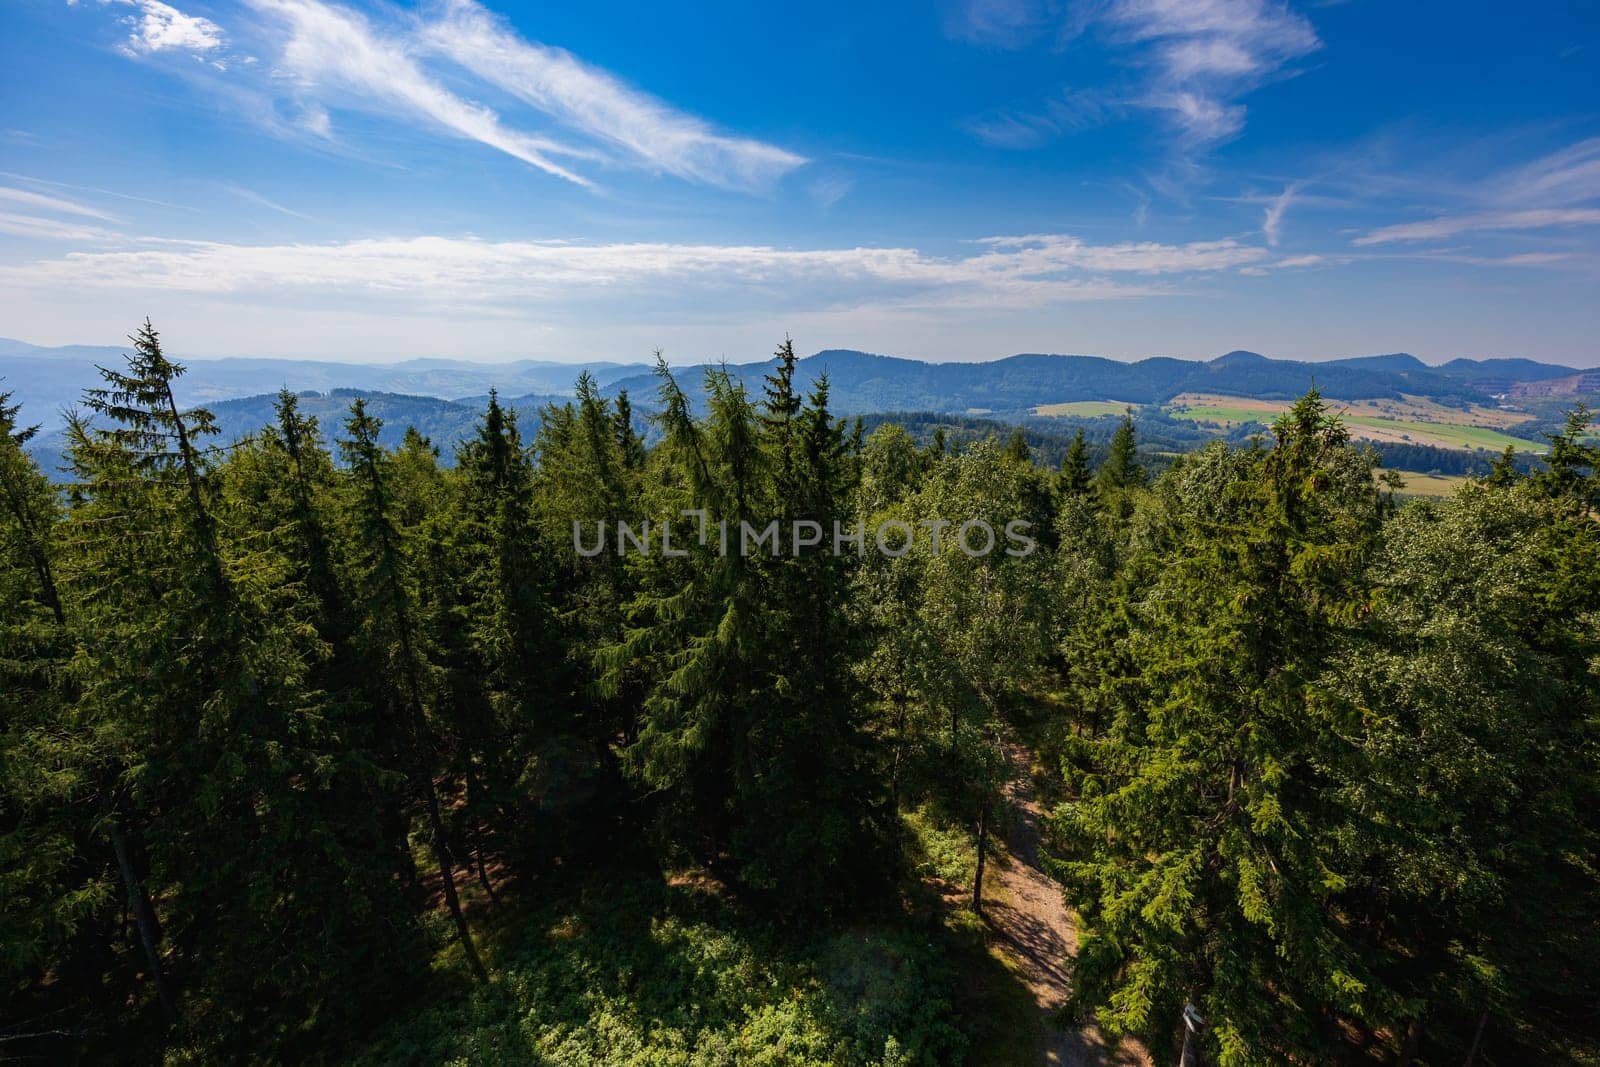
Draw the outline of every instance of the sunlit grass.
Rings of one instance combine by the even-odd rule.
[[[1119,401],[1075,401],[1037,405],[1034,409],[1034,414],[1042,416],[1073,417],[1094,417],[1122,415],[1130,405]]]

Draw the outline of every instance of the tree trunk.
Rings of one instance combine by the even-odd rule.
[[[457,930],[458,936],[474,976],[481,982],[488,983],[488,973],[478,953],[461,909],[456,887],[453,868],[437,798],[432,782],[424,780],[423,786],[432,841],[439,868],[443,895]]]
[[[119,827],[114,822],[109,833],[121,877],[126,889],[129,908],[133,914],[139,934],[139,939],[157,991],[158,998],[168,1022],[175,1023],[179,1016],[164,977],[157,948],[158,937],[150,910],[150,905],[134,872],[125,839]]]
[[[1463,1067],[1473,1067],[1490,1012],[1486,1008],[1479,1016],[1471,1045],[1463,1062]]]
[[[482,842],[484,837],[480,823],[475,838],[474,851],[477,876],[492,908],[498,910],[498,900],[490,879],[487,873],[484,859]]]
[[[1192,1028],[1185,1023],[1183,1041],[1181,1046],[1179,1063],[1181,1067],[1201,1067],[1199,1043]]]
[[[907,698],[903,692],[897,692],[895,700],[896,712],[894,727],[895,739],[891,770],[891,791],[893,811],[897,819],[900,814],[900,783],[899,779],[902,756],[905,745],[905,724],[907,713]]]
[[[986,856],[988,817],[988,804],[981,801],[978,820],[977,854],[973,896],[973,909],[981,915],[982,909],[982,887]]]
[[[1397,1067],[1408,1067],[1413,1061],[1419,1048],[1424,1029],[1422,1021],[1419,1017],[1411,1020],[1408,1026],[1405,1040],[1401,1054],[1397,1061]]]

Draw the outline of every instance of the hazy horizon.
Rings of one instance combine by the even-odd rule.
[[[1130,357],[1091,352],[1024,350],[941,359],[889,351],[875,351],[851,345],[831,345],[814,348],[796,343],[804,359],[827,351],[851,351],[879,357],[929,363],[989,363],[1024,355],[1099,358],[1129,364],[1151,359],[1175,359],[1193,362],[1208,362],[1236,352],[1247,352],[1276,361],[1314,363],[1410,354],[1430,367],[1441,366],[1455,358],[1486,359],[1529,359],[1539,363],[1588,370],[1600,365],[1530,356],[1500,356],[1428,358],[1400,350],[1353,353],[1320,357],[1282,355],[1237,346],[1207,355],[1186,356],[1163,352]],[[654,350],[639,358],[599,355],[579,355],[568,358],[539,355],[509,355],[499,358],[487,358],[476,354],[376,355],[361,356],[270,353],[255,354],[196,352],[172,346],[169,353],[175,359],[202,362],[229,360],[295,360],[383,367],[415,362],[450,362],[491,366],[528,362],[578,366],[605,362],[621,366],[651,367],[654,363]],[[675,356],[662,350],[670,366],[685,366],[724,362],[734,365],[769,361],[773,355]],[[0,341],[12,341],[47,349],[79,347],[129,348],[128,342],[75,341],[49,345],[18,337],[0,337]]]

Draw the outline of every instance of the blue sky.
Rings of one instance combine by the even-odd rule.
[[[610,359],[759,359],[787,332],[803,351],[845,346],[925,359],[983,359],[1024,351],[1208,358],[1237,347],[1308,360],[1407,350],[1427,360],[1510,355],[1600,365],[1600,5],[1219,0],[972,0],[939,4],[529,4],[444,0],[389,5],[308,0],[6,0],[0,21],[0,333],[43,344],[115,342],[148,313],[176,351],[212,355]]]

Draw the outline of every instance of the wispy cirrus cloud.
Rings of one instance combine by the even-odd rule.
[[[987,47],[1008,49],[1022,47],[1053,31],[1060,33],[1062,19],[1070,13],[1068,6],[1053,0],[962,0],[946,7],[943,14],[944,30],[948,37]]]
[[[978,140],[996,147],[1010,149],[1032,149],[1066,132],[1086,129],[1101,123],[1124,109],[1122,102],[1104,93],[1064,89],[1059,95],[1049,98],[1037,107],[1001,109],[963,120],[959,125]]]
[[[115,223],[120,221],[114,215],[74,200],[13,187],[0,186],[0,232],[11,236],[42,240],[89,243],[102,245],[122,240],[122,234],[94,222]],[[14,204],[17,210],[4,210]],[[50,216],[68,216],[65,219]]]
[[[973,254],[939,257],[910,247],[787,249],[769,246],[644,243],[593,244],[555,241],[495,241],[435,236],[371,239],[337,243],[266,245],[147,240],[117,251],[79,252],[0,270],[0,282],[9,285],[163,291],[262,298],[340,294],[410,302],[522,307],[652,298],[742,308],[754,301],[800,310],[867,306],[1036,307],[1071,301],[1112,299],[1163,294],[1185,277],[1211,274],[1268,258],[1266,249],[1229,240],[1173,245],[1153,243],[1095,245],[1069,235],[1037,234],[982,239]]]
[[[1537,203],[1553,205],[1580,203],[1600,198],[1600,138],[1590,138],[1514,168],[1492,180],[1488,190],[1490,196],[1504,203]]]
[[[1280,0],[1083,0],[1065,5],[1045,0],[968,0],[945,25],[950,36],[994,47],[1018,48],[1048,35],[1059,41],[1088,31],[1134,66],[1141,76],[1123,97],[1127,106],[1163,114],[1187,150],[1207,147],[1237,136],[1245,126],[1246,110],[1241,98],[1323,46],[1311,23]],[[1013,125],[970,119],[966,128],[981,138],[1025,148],[1066,127],[1049,123],[1049,108],[1021,112]]]
[[[720,135],[701,119],[682,113],[629,87],[607,72],[584,63],[563,49],[525,40],[474,0],[446,0],[441,18],[424,24],[417,36],[421,45],[444,55],[480,79],[505,90],[569,128],[619,148],[639,162],[693,181],[722,186],[745,188],[762,186],[806,162],[805,157],[757,140]]]
[[[1267,203],[1263,219],[1262,232],[1269,246],[1277,246],[1281,238],[1284,219],[1290,206],[1294,201],[1299,189],[1299,183],[1292,183],[1285,186],[1282,192]]]
[[[1600,208],[1565,208],[1482,213],[1448,216],[1416,222],[1387,226],[1355,239],[1352,243],[1361,246],[1407,241],[1437,240],[1467,233],[1493,231],[1519,231],[1588,225],[1600,225]]]
[[[0,212],[0,232],[13,236],[47,240],[95,243],[99,244],[119,240],[121,235],[105,228],[72,221],[66,221],[24,213]]]
[[[124,19],[131,33],[119,50],[140,59],[178,53],[194,55],[228,78],[212,83],[228,95],[260,101],[249,109],[275,132],[335,141],[340,112],[356,110],[485,145],[566,182],[593,187],[595,166],[656,170],[694,183],[758,192],[808,160],[795,152],[755,139],[720,132],[704,119],[680,111],[562,49],[522,37],[504,20],[473,0],[438,0],[414,11],[381,6],[371,13],[324,0],[244,0],[242,16],[225,27],[157,0],[101,0],[139,12]],[[491,94],[516,100],[509,108],[493,107],[472,97]],[[233,51],[238,41],[248,44],[249,53]],[[299,116],[289,126],[280,111]],[[268,63],[254,63],[257,51]]]
[[[1366,245],[1448,239],[1462,234],[1515,233],[1600,225],[1600,138],[1591,138],[1549,153],[1462,187],[1452,198],[1458,203],[1456,209],[1425,219],[1383,226],[1354,239],[1354,245]]]
[[[492,109],[459,97],[423,69],[412,48],[398,38],[379,33],[361,13],[312,0],[247,0],[253,7],[279,21],[283,32],[278,68],[291,79],[298,94],[307,99],[306,110],[326,122],[326,98],[376,107],[398,117],[424,120],[435,127],[494,148],[544,172],[583,186],[591,183],[552,157],[595,157],[593,153],[544,137],[531,135],[508,127]]]
[[[265,208],[279,214],[307,222],[316,222],[320,220],[268,198],[253,190],[230,183],[223,183],[222,188],[229,193],[245,201]]]
[[[1244,129],[1245,107],[1236,101],[1296,60],[1322,47],[1311,23],[1278,0],[1113,0],[1097,20],[1113,43],[1146,49],[1137,59],[1151,74],[1143,103],[1167,112],[1187,140],[1202,145],[1228,139]]]
[[[66,198],[51,196],[17,188],[0,186],[0,199],[24,205],[29,208],[42,210],[111,222],[119,221],[116,217],[101,210]]]

